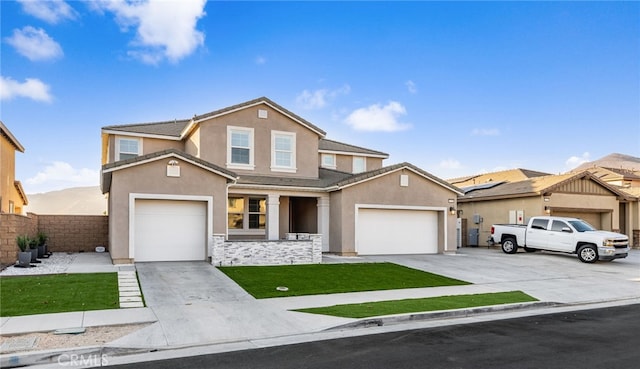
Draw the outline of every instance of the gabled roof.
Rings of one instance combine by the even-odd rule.
[[[352,145],[332,140],[326,139],[321,139],[319,142],[319,152],[332,153],[336,153],[357,154],[365,156],[370,156],[383,158],[385,159],[390,156],[386,153],[382,152]]]
[[[524,180],[531,178],[550,175],[550,173],[541,172],[537,171],[519,168],[508,170],[479,174],[449,179],[448,182],[459,187],[463,187],[482,184],[495,181],[512,182]]]
[[[128,159],[109,163],[102,166],[102,180],[101,187],[104,194],[110,191],[111,180],[112,172],[123,169],[171,157],[177,158],[227,178],[228,181],[235,181],[237,178],[237,174],[233,172],[201,159],[176,149],[168,149]]]
[[[313,131],[317,134],[322,137],[326,136],[326,132],[298,115],[288,110],[266,97],[261,97],[238,104],[214,111],[200,115],[197,115],[191,120],[195,123],[234,112],[262,104],[266,105],[297,122],[298,123]]]
[[[251,107],[264,104],[286,116],[314,132],[321,137],[325,136],[325,132],[313,124],[265,97],[261,97],[256,99],[224,108],[200,115],[195,115],[190,119],[181,119],[177,120],[147,123],[118,125],[106,126],[102,128],[104,133],[125,133],[142,136],[161,137],[171,139],[183,139],[188,136],[193,129],[201,122],[228,114]]]
[[[0,122],[0,135],[6,137],[7,140],[14,146],[17,151],[24,153],[25,149],[22,145],[17,139],[4,124],[1,120]]]
[[[182,133],[189,124],[191,120],[186,120],[177,120],[162,122],[145,123],[139,124],[118,125],[102,127],[103,131],[110,131],[126,133],[130,133],[153,136],[166,136],[178,138],[182,138]]]
[[[635,171],[627,169],[613,168],[597,167],[585,169],[592,173],[599,178],[605,181],[622,180],[640,180],[640,171]]]
[[[362,183],[375,178],[394,172],[405,169],[409,170],[443,187],[460,195],[463,194],[462,190],[455,186],[407,162],[397,164],[374,170],[352,175],[333,184],[332,185],[332,190],[339,190],[353,185]]]
[[[489,188],[469,191],[462,197],[457,200],[460,202],[468,202],[476,200],[485,200],[537,196],[541,196],[547,193],[551,193],[568,183],[581,179],[588,179],[597,183],[608,191],[617,196],[624,198],[630,198],[627,194],[614,186],[610,185],[596,177],[588,171],[584,171],[580,173],[573,173],[543,176],[515,182],[508,182]]]
[[[28,199],[26,194],[22,186],[21,182],[16,180],[15,182],[14,180],[14,185],[16,189],[23,201],[24,205],[28,205]]]

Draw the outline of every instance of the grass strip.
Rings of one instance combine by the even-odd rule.
[[[336,305],[325,307],[299,309],[294,311],[326,315],[349,318],[363,318],[388,315],[445,310],[516,303],[539,301],[521,291],[506,292],[478,294],[457,295],[425,298],[396,300],[353,304]]]
[[[90,273],[86,274],[63,274],[28,276],[13,276],[0,278],[0,317],[66,312],[111,309],[119,308],[119,297],[117,273]]]
[[[220,270],[232,279],[249,293],[256,298],[265,298],[325,294],[381,290],[443,286],[466,285],[471,283],[390,263],[345,263],[343,264],[320,264],[300,265],[220,267]],[[275,289],[280,286],[287,287],[288,291],[279,291]]]

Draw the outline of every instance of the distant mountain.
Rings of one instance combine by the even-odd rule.
[[[591,168],[598,167],[616,169],[622,169],[634,171],[640,171],[640,158],[618,153],[614,153],[601,158],[594,161],[584,163],[572,170],[572,172],[576,172],[584,170]]]
[[[107,201],[105,197],[101,192],[99,186],[93,186],[91,187],[77,187],[43,193],[33,194],[27,194],[28,204],[25,208],[25,212],[31,212],[37,214],[56,214],[79,215],[102,215],[106,214],[107,206]]]

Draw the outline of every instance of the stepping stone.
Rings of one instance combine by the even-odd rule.
[[[23,351],[27,351],[34,348],[37,338],[38,337],[14,337],[9,339],[0,345],[0,352],[6,353],[4,352]]]
[[[120,297],[126,297],[139,296],[142,294],[138,291],[122,291],[119,293]]]
[[[138,296],[131,296],[127,297],[120,297],[120,302],[142,302],[142,297]]]
[[[138,291],[139,293],[140,289],[137,287],[139,286],[132,287],[134,286],[126,286],[119,288],[120,293],[121,292],[132,291]]]
[[[143,303],[141,302],[121,302],[120,305],[121,308],[131,308],[144,307]]]

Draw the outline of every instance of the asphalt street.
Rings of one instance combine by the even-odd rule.
[[[119,368],[289,368],[474,368],[570,368],[593,369],[637,368],[640,362],[638,343],[640,328],[640,305],[627,305],[603,309],[585,310],[471,324],[370,335],[259,349],[198,356],[117,366]]]

